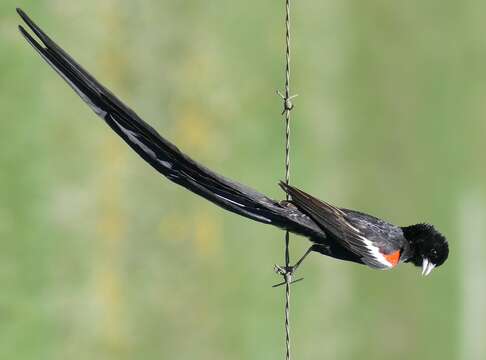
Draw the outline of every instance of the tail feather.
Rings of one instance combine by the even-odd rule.
[[[294,207],[285,206],[246,186],[219,175],[198,163],[183,153],[174,145],[161,136],[135,113],[84,69],[36,25],[20,8],[17,12],[40,41],[42,45],[21,26],[18,27],[21,33],[28,42],[40,55],[69,85],[85,102],[98,115],[139,155],[154,168],[170,180],[201,196],[225,209],[257,221],[274,225],[310,237],[325,237],[325,235],[315,222]]]

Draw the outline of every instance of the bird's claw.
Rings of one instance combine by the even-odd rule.
[[[284,281],[274,285],[271,287],[278,287],[288,283],[289,285],[300,281],[304,279],[302,278],[301,278],[293,280],[292,277],[296,268],[293,266],[284,266],[274,265],[274,269],[276,273],[281,275],[284,277]]]
[[[293,274],[294,268],[293,266],[284,266],[274,265],[274,269],[276,273],[281,275],[284,276],[290,275],[291,276]]]

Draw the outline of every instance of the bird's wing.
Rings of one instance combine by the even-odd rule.
[[[325,238],[325,234],[314,221],[293,206],[285,206],[248,187],[228,179],[215,173],[193,160],[183,153],[174,145],[165,139],[85,70],[49,37],[21,10],[17,8],[17,12],[40,41],[42,45],[20,25],[19,30],[25,38],[40,55],[71,87],[91,108],[98,115],[139,155],[154,168],[170,180],[201,196],[225,209],[257,221],[274,225],[305,236]]]
[[[292,202],[300,209],[307,214],[326,231],[330,232],[341,245],[361,258],[364,263],[372,268],[383,269],[388,269],[394,267],[398,262],[400,253],[398,249],[391,252],[383,247],[383,239],[377,238],[365,231],[343,210],[316,198],[292,186],[282,183],[281,187],[292,197]]]

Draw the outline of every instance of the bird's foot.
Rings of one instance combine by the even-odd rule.
[[[278,287],[287,284],[292,284],[297,282],[303,280],[303,278],[301,278],[293,280],[292,278],[294,274],[297,269],[297,266],[284,266],[274,265],[274,269],[276,273],[281,275],[284,277],[284,281],[272,286],[273,288]]]

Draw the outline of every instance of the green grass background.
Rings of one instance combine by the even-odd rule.
[[[0,359],[281,359],[284,353],[283,290],[270,287],[280,280],[271,269],[283,260],[283,232],[225,212],[162,178],[123,144],[25,43],[17,31],[16,6],[20,6],[82,64],[169,139],[207,166],[276,198],[284,196],[275,184],[283,177],[283,123],[279,115],[282,105],[274,90],[283,87],[284,1],[193,0],[189,1],[122,1],[2,0],[0,10]],[[428,278],[420,278],[418,269],[407,264],[387,273],[313,254],[299,272],[306,280],[293,286],[291,321],[294,359],[484,359],[486,355],[486,245],[486,144],[486,30],[484,1],[298,0],[293,3],[293,89],[298,95],[292,126],[292,183],[335,204],[365,211],[401,225],[426,221],[434,224],[450,239],[450,261]],[[309,244],[305,238],[292,237],[292,257],[299,257]]]

